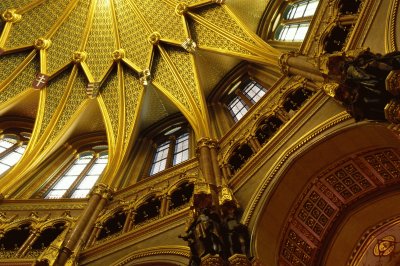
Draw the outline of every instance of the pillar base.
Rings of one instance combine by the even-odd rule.
[[[391,94],[395,96],[399,96],[400,94],[400,71],[398,70],[394,71],[391,71],[387,77],[386,78],[385,82],[386,90],[390,92]]]
[[[201,258],[201,266],[221,266],[225,265],[223,259],[218,255],[213,255],[209,254]]]
[[[393,100],[392,100],[385,106],[384,110],[385,114],[385,118],[390,122],[394,124],[400,124],[400,102]]]
[[[231,266],[252,266],[252,264],[245,255],[241,254],[234,254],[228,259]]]

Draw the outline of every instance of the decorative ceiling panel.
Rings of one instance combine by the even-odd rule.
[[[45,102],[40,104],[45,104],[45,108],[43,108],[43,120],[42,120],[40,132],[37,136],[42,136],[44,131],[49,124],[58,106],[61,101],[67,87],[68,82],[71,75],[71,71],[64,71],[59,75],[49,82],[48,86],[47,86]]]
[[[100,81],[104,73],[109,69],[110,63],[112,60],[111,54],[116,48],[115,38],[115,34],[113,28],[113,20],[110,5],[110,0],[98,0],[95,10],[90,32],[86,46],[86,52],[88,53],[87,62],[90,68],[91,72],[93,76],[96,81]]]
[[[72,56],[74,52],[79,51],[80,46],[87,15],[89,10],[89,6],[90,0],[81,0],[74,9],[66,21],[64,22],[51,39],[52,43],[51,47],[48,49],[47,60],[47,72],[51,74],[68,63],[71,62]]]
[[[186,34],[184,30],[184,25],[180,17],[175,14],[175,6],[169,5],[161,0],[157,1],[153,0],[130,0],[135,3],[135,4],[148,25],[150,26],[152,32],[156,31],[160,33],[162,38],[166,38],[171,40],[175,40],[179,42],[183,42],[187,38]]]
[[[117,72],[116,68],[110,73],[110,74],[103,85],[101,95],[101,100],[103,101],[107,111],[107,115],[103,114],[110,122],[112,129],[113,136],[116,138],[118,134],[119,114],[119,84]]]
[[[22,63],[25,58],[29,55],[30,51],[25,51],[18,53],[5,55],[0,57],[0,70],[1,68],[0,75],[0,83],[10,76],[10,74]]]
[[[126,120],[125,125],[125,133],[126,131],[125,140],[125,145],[126,145],[134,130],[136,119],[139,114],[138,110],[144,93],[144,89],[143,85],[139,82],[139,78],[135,72],[130,69],[126,68],[124,70],[125,94],[125,102],[126,106],[125,113],[126,113],[125,120]]]
[[[142,70],[148,68],[148,61],[147,59],[150,54],[152,49],[152,45],[148,42],[148,36],[151,34],[146,30],[145,26],[138,16],[132,15],[134,11],[133,5],[126,1],[116,1],[115,5],[116,7],[116,13],[119,29],[120,34],[121,48],[126,50],[127,57],[137,64]]]
[[[49,30],[64,11],[66,7],[70,1],[55,1],[45,1],[41,4],[30,10],[22,15],[22,19],[18,22],[13,24],[5,46],[7,48],[13,48],[21,46],[26,46],[33,45],[34,41],[39,38],[43,37],[47,34]],[[0,9],[4,10],[1,5],[0,3]]]
[[[190,112],[191,107],[184,93],[180,88],[179,84],[177,82],[174,78],[165,60],[164,60],[157,52],[153,61],[154,67],[152,71],[153,75],[153,82],[159,89],[162,92],[174,101],[182,105],[186,110]]]
[[[44,147],[44,148],[51,143],[56,136],[60,134],[62,129],[79,115],[76,113],[83,104],[85,100],[88,101],[85,91],[86,84],[87,82],[86,78],[83,73],[79,73],[77,77],[75,78],[74,83],[71,88],[71,92],[69,95],[65,105],[62,112],[55,125]]]
[[[19,75],[15,77],[15,78],[5,89],[0,92],[0,106],[10,101],[18,95],[26,90],[31,88],[32,84],[32,79],[38,71],[39,69],[39,63],[34,58],[23,70]]]

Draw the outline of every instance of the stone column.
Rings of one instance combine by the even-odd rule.
[[[162,217],[166,215],[167,215],[170,203],[171,198],[170,195],[169,195],[166,194],[162,196],[161,204],[160,215]]]
[[[198,141],[197,153],[199,158],[199,167],[202,175],[205,181],[211,188],[212,199],[215,205],[218,204],[217,185],[213,160],[213,157],[216,157],[216,154],[212,155],[211,149],[213,145],[213,141],[209,138],[203,138]]]
[[[97,184],[94,188],[92,192],[87,206],[83,213],[80,217],[75,227],[71,233],[66,241],[64,241],[63,246],[57,259],[54,265],[64,265],[67,261],[70,256],[77,246],[82,245],[87,239],[96,220],[98,215],[108,202],[111,198],[112,194],[112,190],[106,185],[102,184]]]
[[[37,240],[40,235],[40,229],[36,228],[31,231],[31,233],[27,239],[19,249],[17,253],[16,252],[16,257],[22,257],[26,254],[33,243]]]
[[[299,75],[311,80],[319,82],[323,82],[325,79],[319,69],[318,64],[314,58],[307,57],[294,52],[290,52],[282,55],[279,60],[279,64],[281,68],[281,71],[285,74],[290,74]]]
[[[92,246],[95,241],[100,233],[101,229],[102,229],[102,225],[100,223],[96,223],[93,229],[85,246],[88,247]]]
[[[219,147],[218,146],[218,142],[215,140],[211,140],[210,143],[210,148],[211,160],[213,168],[213,171],[215,179],[216,186],[219,188],[221,186],[222,178],[221,174],[221,170],[218,163],[218,151]]]

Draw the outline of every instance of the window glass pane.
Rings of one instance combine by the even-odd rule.
[[[68,189],[76,179],[79,176],[64,176],[58,181],[54,187],[54,189]]]
[[[16,139],[8,138],[7,137],[0,140],[0,146],[5,148],[9,148],[11,147],[18,142]]]
[[[46,196],[45,198],[48,199],[54,199],[61,198],[64,194],[67,191],[65,190],[51,190]]]
[[[245,88],[244,91],[243,91],[246,96],[254,103],[258,102],[265,94],[266,93],[266,89],[264,88],[259,84],[255,81],[251,81]]]
[[[307,24],[301,24],[298,29],[296,33],[296,36],[294,38],[295,41],[300,41],[304,40],[305,37],[308,30],[308,26],[310,25]]]
[[[316,10],[318,6],[318,0],[313,0],[315,1],[310,1],[308,5],[304,14],[304,17],[311,16],[313,16],[314,15]]]
[[[106,164],[94,164],[91,168],[89,172],[88,171],[88,175],[100,175],[102,173],[106,166]]]
[[[304,17],[303,16],[304,12],[306,8],[307,3],[302,3],[298,5],[295,12],[294,13],[293,19],[296,18]]]
[[[93,187],[97,180],[99,176],[100,175],[87,175],[89,176],[85,176],[85,177],[81,183],[79,184],[78,189],[89,189],[89,190]]]
[[[174,152],[173,165],[179,164],[180,163],[188,159],[189,149],[189,135],[190,134],[186,133],[178,137],[176,141],[175,151]]]
[[[228,107],[233,117],[236,122],[240,120],[247,111],[248,107],[246,105],[239,97],[235,97],[229,104]]]
[[[2,174],[10,168],[11,167],[0,162],[0,174]]]
[[[292,25],[294,24],[290,25],[289,24],[288,29],[286,35],[285,35],[283,40],[288,41],[293,41],[294,38],[296,34],[298,25]]]
[[[22,155],[23,154],[17,153],[13,151],[4,157],[0,160],[1,162],[10,166],[12,166],[18,162]]]
[[[84,198],[89,194],[90,190],[86,189],[87,190],[81,190],[77,189],[79,190],[75,190],[71,197],[72,198]]]
[[[65,174],[66,175],[78,175],[83,171],[86,166],[86,164],[76,164],[72,166]]]

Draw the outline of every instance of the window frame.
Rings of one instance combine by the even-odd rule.
[[[179,165],[191,159],[191,154],[192,146],[191,148],[192,133],[190,128],[187,124],[183,125],[181,124],[179,125],[175,125],[164,130],[154,138],[152,138],[157,140],[153,142],[153,148],[151,154],[151,159],[150,164],[147,171],[147,176],[153,176],[158,174],[166,170]],[[166,160],[165,167],[157,172],[153,172],[153,168],[155,164],[155,160],[157,153],[158,148],[165,143],[169,143],[169,147],[167,149],[167,155],[165,159]],[[187,149],[183,150],[187,152],[187,159],[179,162],[175,164],[175,159],[177,143],[178,139],[184,135],[188,135],[187,142]],[[173,130],[179,127],[180,129],[166,135],[169,131]]]
[[[91,149],[87,149],[79,152],[73,156],[65,166],[60,170],[58,172],[54,178],[52,178],[52,183],[50,187],[46,189],[42,197],[45,199],[79,199],[86,198],[89,194],[92,189],[98,181],[108,164],[108,161],[105,165],[102,171],[97,178],[96,182],[94,184],[89,190],[89,191],[85,197],[73,197],[74,193],[79,190],[79,186],[85,179],[88,175],[92,168],[100,157],[106,155],[108,160],[108,150],[106,146],[102,144],[103,148],[99,150],[96,150],[96,146]],[[74,180],[60,197],[48,197],[49,195],[63,178],[67,176],[68,171],[74,166],[79,159],[89,155],[93,155],[89,162],[85,164],[84,168],[80,172]]]
[[[289,2],[283,1],[280,8],[281,12],[280,11],[271,24],[276,25],[271,29],[270,38],[273,42],[296,43],[301,43],[306,39],[310,24],[313,18],[317,11],[318,7],[320,3],[320,0],[300,0]],[[295,16],[290,17],[289,15],[293,12],[293,10],[298,8],[302,3],[306,3],[306,6],[303,11],[303,14],[300,16],[295,17]],[[288,39],[281,38],[282,33],[287,29],[288,32],[290,30],[288,29],[296,27],[296,31],[292,38]],[[304,25],[307,25],[307,29],[304,34],[304,38],[300,39],[295,38],[298,32],[299,28]],[[305,16],[310,5],[316,2],[317,4],[313,14]]]
[[[236,123],[240,121],[249,111],[253,106],[262,101],[262,100],[268,93],[269,89],[265,87],[262,83],[252,77],[246,76],[242,76],[240,79],[232,83],[230,92],[224,100],[226,109],[227,109],[231,119]],[[231,109],[230,105],[234,100],[238,100],[245,106],[240,110],[247,109],[244,114],[241,113],[240,119]],[[261,89],[254,95],[259,98],[256,102],[246,90],[249,88],[255,88]],[[258,94],[261,90],[263,92],[261,96]],[[239,86],[237,84],[240,82]]]
[[[16,150],[23,147],[25,149],[24,150],[19,158],[15,163],[10,165],[5,163],[1,162],[0,163],[1,164],[9,168],[0,173],[0,178],[6,174],[8,172],[20,161],[23,156],[29,141],[30,135],[30,133],[26,132],[19,132],[17,133],[5,133],[0,136],[0,141],[4,140],[6,138],[13,139],[17,142],[11,146],[5,149],[4,151],[0,152],[0,161],[7,157],[8,156],[13,153],[20,153],[16,151]]]

